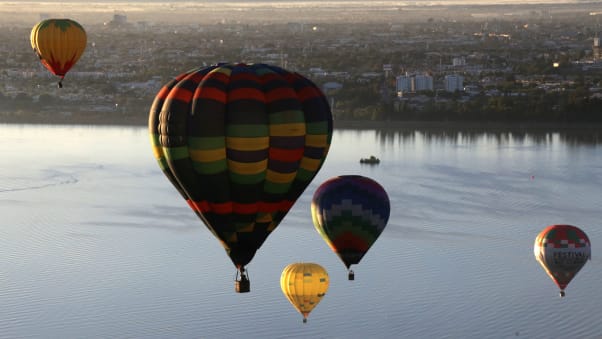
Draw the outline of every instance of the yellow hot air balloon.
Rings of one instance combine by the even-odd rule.
[[[31,46],[44,66],[55,75],[61,77],[57,86],[62,87],[62,81],[65,75],[79,59],[85,50],[87,39],[86,32],[80,24],[70,19],[47,19],[41,21],[33,27],[30,37]]]
[[[282,291],[287,298],[291,303],[303,316],[303,322],[306,323],[309,314],[321,300],[327,292],[329,284],[329,278],[325,269],[320,265],[313,263],[293,263],[284,268],[281,276],[280,283]]]

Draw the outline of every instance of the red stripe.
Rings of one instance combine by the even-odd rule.
[[[239,89],[234,89],[228,93],[228,100],[232,101],[239,100],[244,100],[244,99],[260,101],[261,102],[265,102],[265,98],[264,93],[256,89],[250,88],[241,88]]]
[[[60,64],[58,61],[42,59],[42,63],[49,71],[55,75],[60,76],[64,76],[65,72],[61,69]]]
[[[281,161],[286,162],[296,162],[301,160],[304,152],[304,148],[291,149],[273,148],[269,148],[269,159]]]
[[[316,88],[307,86],[309,87],[305,87],[298,92],[297,93],[298,97],[301,102],[303,102],[307,100],[323,96],[321,92],[319,92]]]
[[[190,207],[195,211],[202,213],[212,212],[218,214],[231,214],[229,213],[242,214],[271,213],[279,211],[287,212],[293,205],[293,201],[284,200],[277,202],[262,202],[246,204],[232,202],[220,203],[210,203],[205,200],[197,202],[188,200],[187,201]]]
[[[165,86],[163,87],[162,87],[158,93],[157,92],[156,98],[163,99],[165,99],[172,88]]]
[[[268,102],[272,102],[277,100],[288,99],[297,99],[297,96],[293,89],[289,87],[280,87],[282,88],[277,88],[270,91],[265,94],[266,100]]]
[[[225,104],[227,100],[227,96],[226,93],[219,89],[212,87],[205,87],[199,86],[195,91],[194,95],[194,99],[198,99],[200,98],[205,99],[209,99],[217,101]]]
[[[195,73],[188,73],[188,77],[184,80],[187,81],[191,81],[195,83],[196,84],[200,83],[205,77],[205,75],[201,73],[197,72],[193,72]]]
[[[230,77],[226,74],[222,72],[216,71],[215,72],[211,72],[205,75],[203,81],[207,80],[208,79],[216,80],[225,84],[227,84],[229,80]]]
[[[334,247],[339,251],[345,250],[346,249],[350,249],[364,253],[367,252],[370,246],[365,240],[357,236],[350,232],[346,232],[336,238],[333,242]]]
[[[283,81],[287,80],[280,75],[276,73],[267,73],[265,74],[264,74],[260,77],[262,81],[262,83],[266,83],[272,81],[276,79],[282,79]]]
[[[252,81],[256,83],[260,83],[260,78],[255,74],[254,73],[242,72],[243,73],[238,73],[230,75],[231,81],[248,80]]]
[[[183,88],[177,87],[173,88],[172,89],[167,96],[166,100],[179,100],[185,102],[190,102],[192,98],[192,93],[188,90]]]

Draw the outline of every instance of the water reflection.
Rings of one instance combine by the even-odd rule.
[[[414,143],[418,141],[426,143],[456,143],[460,144],[491,143],[493,142],[501,146],[515,144],[524,144],[547,145],[558,143],[562,143],[572,146],[578,146],[589,145],[594,146],[602,143],[602,131],[595,129],[570,129],[559,131],[553,131],[537,129],[518,129],[498,130],[469,128],[463,129],[421,128],[416,129],[412,128],[402,129],[376,129],[376,137],[381,145],[410,142]]]

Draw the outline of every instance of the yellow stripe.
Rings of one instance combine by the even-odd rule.
[[[290,173],[281,173],[270,170],[268,170],[267,173],[266,180],[271,182],[284,184],[285,183],[289,183],[293,181],[297,173],[296,172]]]
[[[298,136],[305,135],[306,131],[306,127],[305,123],[292,123],[290,124],[282,124],[270,125],[270,128],[269,132],[271,136]]]
[[[226,235],[225,237],[226,242],[232,244],[232,243],[236,243],[238,240],[237,233],[234,232],[229,235]]]
[[[152,150],[154,155],[157,160],[162,158],[164,157],[164,153],[162,147],[158,146],[152,146]]]
[[[211,73],[217,72],[222,73],[228,76],[228,78],[231,74],[231,70],[229,68],[223,67],[220,67],[216,68],[210,72],[209,71],[209,75]]]
[[[271,222],[267,228],[267,231],[271,231],[270,232],[274,230],[278,224],[273,222],[272,223]]]
[[[269,137],[257,137],[253,138],[237,137],[226,137],[226,143],[227,147],[234,150],[243,151],[255,151],[267,149],[269,146]]]
[[[300,167],[304,169],[312,172],[317,171],[320,166],[321,162],[321,159],[313,159],[305,157],[303,157],[300,163]]]
[[[261,173],[265,171],[267,167],[267,159],[258,162],[248,163],[239,162],[230,160],[228,160],[228,167],[230,171],[237,174],[246,175],[257,174]]]
[[[328,145],[328,136],[326,135],[307,135],[306,138],[306,146],[319,147],[323,147]]]
[[[269,213],[261,213],[257,215],[256,220],[257,223],[271,223],[273,220],[272,215]]]
[[[211,162],[226,159],[226,148],[218,148],[220,149],[206,150],[199,150],[189,149],[190,156],[193,161],[200,162]]]
[[[36,48],[37,50],[37,41],[36,43],[37,36],[37,32],[39,28],[39,22],[32,30],[30,34],[30,40],[32,48]]]
[[[242,225],[237,227],[236,231],[239,232],[243,232],[247,233],[249,232],[253,232],[254,230],[255,223],[247,223],[249,224]]]

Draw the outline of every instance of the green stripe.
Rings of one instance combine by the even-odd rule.
[[[224,136],[220,136],[216,137],[188,137],[188,144],[191,149],[200,150],[209,150],[216,149],[225,148],[226,142]]]
[[[215,174],[226,171],[227,169],[227,160],[225,159],[212,162],[203,162],[205,163],[197,162],[193,162],[193,167],[197,173],[202,175]]]
[[[258,174],[250,175],[243,175],[232,172],[229,173],[232,183],[239,184],[256,184],[262,182],[264,179],[265,181],[266,173],[265,171]]]
[[[307,134],[318,135],[324,134],[324,135],[328,134],[328,126],[329,126],[327,121],[324,121],[320,122],[306,123],[306,128]]]
[[[159,134],[153,134],[155,133],[151,134],[151,143],[153,146],[157,146],[159,147],[161,146],[160,142],[160,138]]]
[[[161,170],[164,172],[169,172],[172,170],[168,170],[169,167],[165,158],[163,157],[162,157],[157,160],[157,161]]]
[[[287,111],[282,111],[275,113],[270,113],[269,118],[271,124],[280,124],[299,123],[303,123],[305,120],[303,111],[299,110],[285,110]]]
[[[371,222],[360,217],[353,217],[350,212],[343,212],[343,216],[335,218],[331,221],[325,222],[325,228],[326,232],[333,241],[334,242],[342,233],[349,232],[362,239],[368,244],[370,245],[377,239],[380,234],[375,226]]]
[[[271,194],[282,194],[287,193],[291,186],[291,183],[276,183],[268,181],[264,184],[264,191]]]
[[[307,170],[302,168],[299,168],[296,175],[295,180],[299,181],[306,182],[310,181],[312,179],[316,172]]]
[[[226,131],[226,135],[233,137],[263,137],[269,135],[269,127],[264,124],[259,125],[257,124],[253,125],[247,124],[240,124],[238,125],[228,125]]]
[[[179,147],[170,147],[164,148],[164,153],[166,158],[168,162],[171,161],[189,158],[188,146],[181,146]]]

